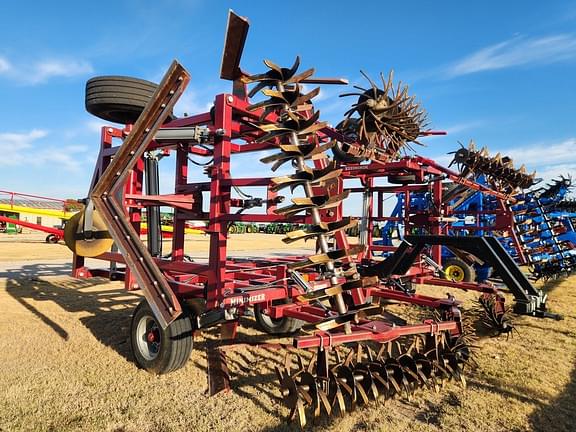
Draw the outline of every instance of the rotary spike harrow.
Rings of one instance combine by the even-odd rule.
[[[475,177],[482,175],[498,190],[511,194],[520,189],[527,189],[539,181],[536,177],[536,173],[528,174],[524,165],[517,169],[514,168],[512,159],[508,157],[498,154],[494,157],[490,157],[486,146],[477,151],[474,141],[470,141],[468,148],[464,147],[461,143],[461,148],[454,152],[450,153],[455,155],[449,167],[456,164],[460,172],[462,177]]]
[[[449,339],[444,336],[435,337],[418,335],[414,337],[412,343],[403,345],[398,340],[382,344],[374,349],[369,345],[358,344],[355,348],[334,350],[331,357],[325,352],[312,356],[307,365],[298,354],[295,368],[291,353],[287,354],[284,366],[276,370],[283,398],[290,411],[288,419],[297,421],[301,428],[305,427],[310,418],[315,419],[323,415],[328,416],[353,410],[359,405],[366,405],[379,398],[389,399],[395,397],[399,397],[411,400],[418,389],[428,389],[439,392],[447,381],[454,380],[466,388],[465,368],[472,364],[470,348],[461,338]],[[322,375],[316,374],[321,369]]]
[[[400,154],[400,150],[404,147],[410,148],[408,142],[419,144],[418,140],[421,130],[426,127],[426,114],[416,101],[414,96],[408,96],[408,86],[403,86],[401,82],[394,86],[392,70],[387,80],[381,72],[382,89],[367,75],[362,70],[361,73],[370,84],[370,88],[366,89],[358,86],[353,86],[361,92],[344,93],[339,97],[357,96],[358,100],[345,114],[345,120],[336,127],[346,136],[354,136],[363,147],[367,155],[374,147],[380,150],[380,159],[396,159]]]
[[[480,296],[476,304],[477,315],[480,319],[481,323],[487,328],[492,331],[495,336],[499,336],[503,334],[512,335],[514,331],[517,331],[511,321],[510,316],[511,308],[505,307],[502,295],[498,293],[499,294],[484,294]]]

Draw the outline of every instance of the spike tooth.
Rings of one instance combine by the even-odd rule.
[[[300,428],[303,430],[306,426],[307,422],[304,405],[300,398],[298,398],[296,403],[296,407],[298,414]]]
[[[318,388],[318,394],[322,405],[327,415],[330,416],[332,411],[332,407],[329,401],[326,393],[320,388]]]
[[[368,404],[369,402],[369,400],[368,395],[367,395],[365,390],[362,385],[357,385],[359,386],[356,386],[357,393],[360,395],[362,400],[364,404]]]

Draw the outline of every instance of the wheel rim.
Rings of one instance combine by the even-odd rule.
[[[464,279],[465,275],[464,271],[460,266],[456,265],[448,265],[450,266],[446,267],[445,272],[447,279],[456,282],[462,282]]]
[[[136,330],[136,339],[138,351],[147,361],[151,361],[158,357],[161,346],[161,333],[159,325],[153,317],[149,316],[143,316],[138,323]]]

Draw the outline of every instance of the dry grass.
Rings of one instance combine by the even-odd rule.
[[[2,367],[0,385],[0,431],[139,431],[255,431],[296,430],[281,418],[289,412],[280,402],[273,366],[282,360],[282,353],[261,349],[242,349],[229,354],[229,366],[233,376],[233,392],[210,398],[206,396],[204,337],[197,338],[195,349],[187,366],[176,373],[158,377],[137,369],[132,362],[127,335],[131,311],[140,297],[125,292],[121,283],[101,280],[76,280],[66,277],[20,278],[0,279],[0,357]],[[397,400],[376,402],[345,416],[323,421],[314,429],[324,431],[430,431],[455,430],[486,431],[576,431],[574,410],[576,399],[576,293],[572,287],[571,278],[550,287],[550,308],[566,316],[561,322],[523,317],[516,320],[520,334],[512,339],[481,339],[477,355],[478,369],[468,375],[468,390],[451,383],[438,395],[424,390],[411,402]],[[262,337],[246,319],[242,335]],[[424,288],[423,291],[444,295],[442,288]],[[473,294],[458,292],[458,297],[471,299]],[[34,269],[30,267],[25,274],[32,274]]]

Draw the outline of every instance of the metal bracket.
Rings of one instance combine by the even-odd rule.
[[[182,313],[182,309],[175,295],[167,281],[126,216],[123,203],[118,199],[124,185],[125,179],[129,172],[143,156],[154,136],[165,120],[190,80],[190,75],[178,62],[174,61],[127,137],[113,159],[92,190],[90,198],[105,221],[110,232],[137,281],[161,326],[165,328]]]

